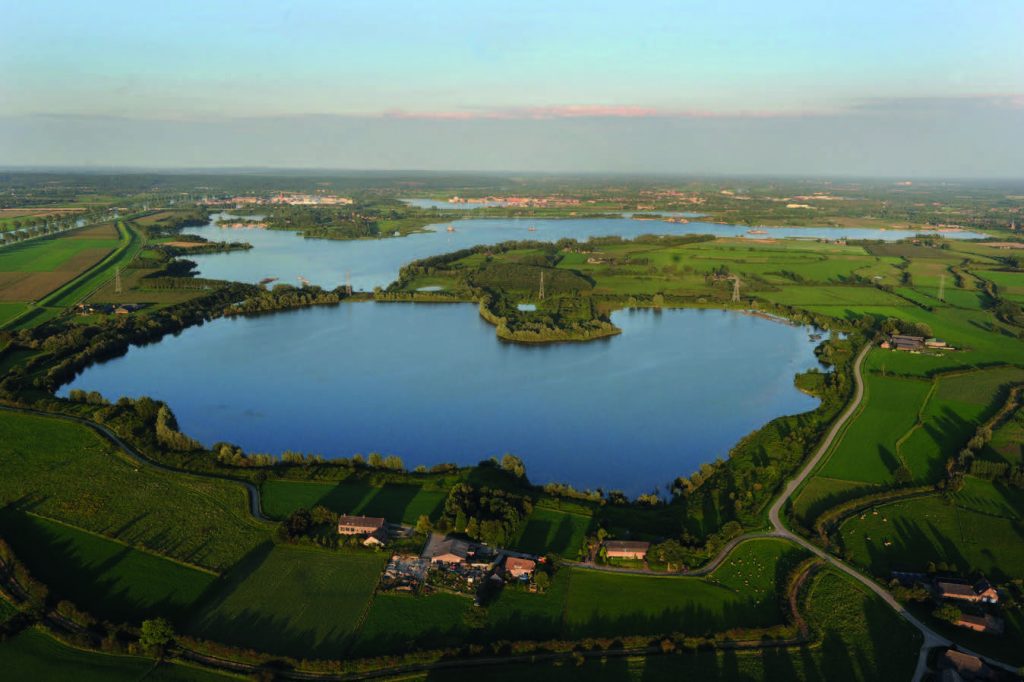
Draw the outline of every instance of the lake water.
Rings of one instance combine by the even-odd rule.
[[[89,368],[60,394],[74,388],[97,390],[109,398],[148,395],[170,403],[183,431],[208,445],[224,439],[250,451],[279,453],[286,449],[340,456],[376,451],[401,456],[408,467],[446,462],[468,464],[509,451],[522,457],[534,482],[563,481],[578,487],[620,489],[635,495],[693,472],[700,464],[722,456],[743,436],[777,416],[811,410],[818,402],[795,389],[793,375],[816,365],[809,330],[724,310],[619,311],[611,319],[624,330],[620,336],[586,343],[527,346],[500,342],[472,304],[365,303],[300,310],[252,318],[222,319],[128,352],[126,356]]]
[[[188,256],[198,263],[200,276],[253,283],[274,276],[284,283],[299,284],[299,277],[326,288],[333,288],[345,283],[345,273],[350,271],[352,284],[356,290],[371,290],[376,286],[385,287],[396,279],[401,266],[415,260],[474,246],[513,240],[555,241],[565,238],[584,240],[594,237],[615,235],[630,238],[643,234],[712,234],[725,237],[746,237],[750,227],[696,222],[685,224],[627,218],[533,219],[496,218],[459,220],[453,223],[454,232],[447,232],[448,223],[429,226],[430,232],[414,234],[405,237],[346,241],[305,239],[292,232],[255,229],[228,229],[210,225],[185,229],[184,233],[200,235],[214,241],[248,241],[256,247],[250,251]],[[876,239],[895,240],[915,235],[915,231],[848,228],[764,228],[769,234],[753,236],[779,238]],[[964,232],[946,234],[954,238],[976,238],[984,235]]]

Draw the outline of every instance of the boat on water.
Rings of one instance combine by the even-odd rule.
[[[534,226],[530,226],[526,229],[531,232],[536,232],[537,230],[538,229]]]
[[[457,231],[456,230],[452,224],[448,225],[446,229],[449,233],[453,232]]]
[[[767,230],[759,229],[752,229],[747,231],[748,234],[761,235],[768,234]]]

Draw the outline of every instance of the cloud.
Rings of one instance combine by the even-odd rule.
[[[434,111],[390,110],[378,115],[383,118],[410,120],[465,121],[482,120],[526,120],[639,118],[694,119],[780,118],[833,115],[836,111],[820,110],[760,110],[718,111],[706,109],[688,109],[666,108],[632,105],[571,104],[527,107],[505,107]]]

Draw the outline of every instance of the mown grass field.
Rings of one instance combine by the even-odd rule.
[[[474,610],[472,599],[466,596],[443,593],[422,596],[394,593],[382,593],[374,596],[372,605],[362,626],[352,639],[352,654],[371,656],[415,648],[440,648],[456,646],[466,638],[471,629],[467,621],[467,614]]]
[[[48,586],[53,594],[68,600],[97,617],[115,622],[138,622],[147,617],[163,616],[178,621],[214,582],[216,576],[68,526],[8,509],[0,511],[0,533],[34,577]]]
[[[84,426],[53,418],[0,411],[0,466],[5,474],[0,479],[0,505],[12,504],[21,510],[34,512],[130,544],[139,544],[149,550],[217,571],[226,569],[268,537],[269,527],[250,518],[246,493],[242,485],[220,480],[182,474],[166,473],[138,465],[119,454],[115,447]]]
[[[383,517],[392,522],[415,523],[420,515],[426,515],[434,519],[439,515],[446,495],[446,491],[425,489],[417,485],[393,484],[375,486],[364,480],[353,479],[335,483],[292,482],[286,481],[266,481],[262,487],[264,511],[270,518],[281,519],[297,509],[322,505],[338,513],[348,513]]]
[[[39,300],[68,282],[99,262],[118,247],[119,240],[117,235],[91,232],[97,228],[90,228],[91,236],[74,236],[75,232],[23,242],[0,249],[0,301],[19,302]]]
[[[5,680],[36,680],[48,682],[136,682],[143,679],[156,682],[221,682],[237,678],[182,665],[167,663],[156,664],[153,659],[131,656],[112,655],[84,651],[66,646],[40,630],[30,629],[20,633],[12,639],[0,643],[0,669]]]
[[[343,656],[351,644],[350,636],[361,622],[387,558],[387,554],[364,551],[332,551],[290,546],[272,546],[268,544],[257,549],[236,566],[215,586],[210,599],[187,626],[188,631],[199,636],[281,655],[292,655],[302,658]]]
[[[824,570],[813,579],[804,608],[808,620],[821,640],[819,645],[792,648],[768,648],[750,651],[729,650],[688,652],[683,654],[643,657],[615,657],[587,659],[579,666],[574,661],[498,666],[484,670],[455,668],[402,677],[403,680],[440,680],[460,682],[480,679],[482,674],[496,682],[512,682],[523,679],[592,682],[650,682],[656,680],[697,680],[715,682],[774,682],[780,680],[803,682],[874,682],[878,680],[906,680],[912,677],[920,644],[919,634],[878,598],[849,578],[831,570]]]
[[[674,631],[697,635],[743,626],[752,627],[772,625],[782,621],[776,590],[777,580],[804,554],[788,543],[774,540],[752,540],[739,545],[723,565],[706,579],[694,578],[660,577],[582,570],[574,570],[570,582],[565,614],[566,636],[581,637],[630,633],[649,634]]]
[[[513,544],[513,549],[538,554],[553,553],[563,557],[572,559],[576,557],[588,532],[595,524],[592,516],[545,507],[537,505],[523,526],[520,536]]]
[[[854,563],[869,570],[875,575],[885,577],[893,570],[924,571],[930,563],[948,565],[950,569],[966,575],[977,569],[997,581],[1024,577],[1024,496],[1022,491],[996,487],[987,481],[968,477],[964,488],[951,503],[938,496],[914,499],[881,506],[845,521],[839,530],[843,546],[851,552]]]

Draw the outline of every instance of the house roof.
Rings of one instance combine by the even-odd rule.
[[[634,541],[608,540],[603,543],[608,551],[620,551],[647,552],[650,546],[650,542]]]
[[[386,522],[384,518],[378,517],[374,517],[347,515],[340,515],[338,522],[339,526],[352,526],[365,528],[375,530],[383,527]]]
[[[942,595],[968,596],[973,597],[978,596],[974,588],[970,585],[965,584],[939,581],[936,585]]]
[[[948,649],[943,656],[944,661],[951,667],[961,672],[968,672],[977,674],[983,671],[986,667],[985,663],[979,658],[950,649]]]
[[[464,559],[469,555],[469,544],[465,541],[457,539],[447,539],[437,544],[433,549],[432,557],[436,557],[448,555],[452,555]]]
[[[533,571],[536,566],[536,562],[532,560],[509,556],[505,560],[505,566],[506,570],[518,570]]]

